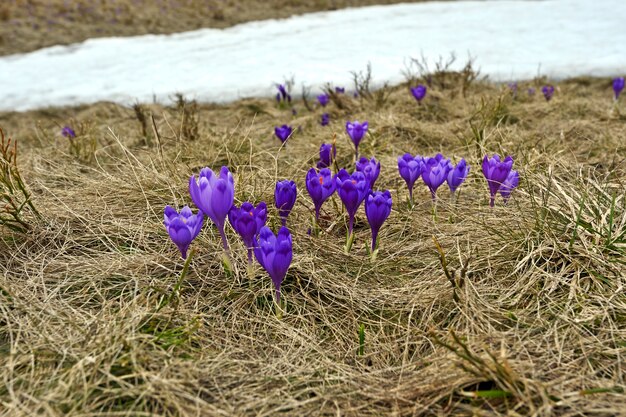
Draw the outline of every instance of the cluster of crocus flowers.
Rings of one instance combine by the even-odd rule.
[[[281,126],[276,126],[274,130],[275,136],[283,143],[290,137],[293,131],[292,127],[288,125],[283,125]]]
[[[411,88],[410,89],[412,95],[418,103],[419,104],[421,104],[422,100],[425,98],[427,90],[427,86],[421,84]]]
[[[495,154],[491,157],[485,155],[482,162],[482,171],[487,181],[490,193],[490,205],[492,208],[495,204],[495,196],[502,187],[505,187],[505,194],[502,195],[506,202],[510,195],[511,190],[516,187],[519,181],[519,174],[514,170],[514,176],[509,179],[509,176],[512,171],[513,159],[511,156],[507,156],[503,161],[498,154]]]
[[[349,120],[346,124],[346,131],[348,135],[352,141],[355,147],[355,160],[359,159],[358,158],[358,147],[361,141],[368,130],[368,122],[359,123],[358,121],[350,122]]]
[[[551,85],[546,85],[542,87],[542,92],[546,101],[550,101],[552,99],[555,89],[555,87]]]
[[[275,200],[275,204],[279,212],[279,216],[281,219],[282,225],[285,226],[289,215],[295,203],[297,195],[297,188],[295,182],[290,180],[283,180],[276,183],[274,196]]]
[[[613,79],[612,86],[614,93],[614,99],[617,101],[619,98],[620,94],[624,88],[625,86],[625,78],[623,77],[620,77]]]
[[[287,89],[284,84],[278,84],[276,85],[278,92],[276,95],[276,100],[279,104],[284,103],[291,103],[292,98]]]

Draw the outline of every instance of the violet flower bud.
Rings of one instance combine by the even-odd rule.
[[[338,94],[344,94],[345,92],[345,88],[343,87],[335,87],[335,92]]]
[[[355,146],[355,151],[358,158],[358,147],[360,143],[368,129],[368,122],[366,121],[361,124],[357,121],[351,122],[348,121],[346,124],[346,131]]]
[[[546,85],[542,87],[542,92],[546,100],[546,101],[550,101],[553,96],[555,89],[555,87],[551,85]]]
[[[293,130],[291,126],[287,125],[283,125],[279,127],[278,126],[274,129],[276,137],[280,139],[283,144],[288,138],[289,138],[292,133]]]
[[[410,153],[405,153],[404,155],[398,158],[398,168],[400,176],[405,180],[408,188],[411,205],[413,204],[413,190],[415,181],[419,178],[423,169],[423,158],[417,154],[414,158]]]
[[[319,214],[322,204],[335,192],[336,184],[331,172],[329,168],[324,168],[319,171],[319,174],[313,167],[307,172],[306,179],[306,185],[307,191],[311,197],[315,207],[315,215],[316,221],[319,220]]]
[[[459,186],[464,182],[468,175],[470,171],[470,167],[463,158],[461,159],[457,165],[449,171],[447,178],[447,182],[450,189],[453,194]]]
[[[352,234],[354,219],[356,212],[370,190],[368,181],[362,172],[357,171],[350,175],[345,169],[341,169],[335,176],[335,180],[337,192],[343,203],[349,216],[349,223],[348,234]]]
[[[297,189],[294,181],[284,180],[276,183],[275,191],[274,195],[275,199],[275,204],[279,211],[279,216],[281,217],[282,225],[285,226],[287,218],[295,203],[297,195]]]
[[[438,153],[435,157],[428,158],[424,158],[423,162],[422,177],[423,180],[430,190],[433,201],[436,201],[436,190],[446,181],[449,172],[452,168],[449,159],[445,159],[442,154]]]
[[[229,221],[233,228],[242,239],[248,251],[248,262],[251,263],[252,259],[252,250],[256,244],[255,237],[266,223],[267,217],[267,207],[265,202],[261,202],[255,207],[251,202],[243,202],[240,208],[233,205],[228,214]]]
[[[275,287],[277,303],[280,303],[280,288],[292,261],[293,253],[292,238],[288,229],[284,225],[275,236],[269,227],[265,226],[260,229],[254,251],[256,259],[269,275]]]
[[[321,106],[324,107],[329,103],[329,95],[324,93],[325,94],[318,95],[317,98],[318,101]]]
[[[427,91],[427,87],[424,85],[419,85],[410,89],[410,90],[413,96],[413,97],[418,101],[419,105],[426,95]]]
[[[618,77],[613,80],[612,85],[614,93],[615,100],[618,100],[620,94],[624,88],[625,86],[625,78],[623,77]]]
[[[321,116],[321,120],[320,122],[322,126],[326,126],[328,125],[330,121],[330,117],[328,113],[323,113]]]
[[[233,204],[234,200],[234,179],[227,166],[223,166],[220,171],[219,178],[210,168],[203,168],[200,172],[198,179],[193,175],[190,177],[189,186],[190,195],[192,200],[197,207],[216,224],[221,237],[224,249],[228,252],[228,245],[224,229],[225,219]]]
[[[317,168],[326,168],[331,166],[333,160],[336,156],[336,148],[334,148],[332,144],[321,144],[319,152],[320,159],[317,164]]]
[[[173,241],[179,250],[183,259],[187,259],[187,252],[191,243],[197,236],[202,228],[204,217],[200,210],[195,216],[188,206],[184,206],[180,214],[172,207],[167,205],[164,210],[164,224],[172,241]]]
[[[505,204],[507,203],[513,190],[518,186],[519,182],[519,173],[515,170],[511,170],[505,181],[502,184],[499,191],[503,199]]]
[[[392,200],[390,192],[387,190],[383,192],[379,191],[374,192],[370,191],[365,200],[365,211],[368,222],[370,225],[372,236],[372,244],[371,249],[373,253],[376,250],[378,233],[382,225],[391,212]]]
[[[75,132],[71,127],[66,125],[66,126],[63,127],[61,131],[62,136],[66,137],[67,138],[74,138],[76,137],[76,133]]]

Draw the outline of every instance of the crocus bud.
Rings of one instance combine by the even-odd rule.
[[[279,210],[279,215],[281,219],[283,226],[286,225],[287,218],[296,201],[297,191],[295,181],[285,180],[276,183],[274,198],[276,206]]]

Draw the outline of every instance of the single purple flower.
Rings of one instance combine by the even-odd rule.
[[[380,228],[391,212],[392,200],[390,192],[387,190],[383,192],[379,191],[374,192],[370,191],[365,200],[365,211],[368,222],[370,225],[372,236],[372,253],[376,250],[377,238]]]
[[[408,187],[410,202],[413,206],[413,189],[415,181],[420,177],[423,167],[423,158],[417,154],[414,158],[410,153],[405,153],[404,155],[398,158],[398,168],[400,175],[405,181]]]
[[[66,125],[66,126],[63,127],[61,131],[62,136],[66,137],[67,138],[74,138],[76,137],[76,133],[75,132],[71,127]]]
[[[452,168],[449,159],[445,159],[442,154],[438,153],[435,157],[427,158],[423,159],[422,178],[424,182],[430,190],[433,201],[436,201],[436,190],[446,181],[449,172]]]
[[[345,88],[343,87],[335,87],[335,92],[338,94],[344,94],[345,92]]]
[[[329,103],[329,95],[324,93],[325,94],[318,95],[317,98],[318,101],[321,106],[324,107]]]
[[[418,102],[420,105],[422,100],[423,100],[425,96],[427,91],[427,87],[424,85],[419,85],[410,89],[410,90],[413,96]]]
[[[203,168],[200,172],[198,179],[193,175],[190,177],[189,186],[190,195],[192,200],[197,207],[216,224],[221,237],[224,249],[228,252],[228,245],[224,229],[225,220],[234,202],[234,179],[227,166],[223,166],[220,171],[219,178],[210,168]]]
[[[265,202],[261,202],[255,207],[251,202],[243,202],[240,208],[233,205],[228,214],[229,221],[233,228],[242,239],[248,251],[248,262],[252,263],[252,251],[256,242],[255,237],[266,223],[267,217],[267,207]]]
[[[275,287],[276,293],[276,301],[280,304],[280,288],[291,263],[293,254],[292,239],[290,232],[285,226],[281,227],[277,235],[274,234],[269,227],[265,226],[260,229],[254,250],[255,256],[259,263],[268,273]]]
[[[551,85],[546,85],[542,87],[542,92],[546,100],[546,101],[550,101],[554,93],[555,89],[555,87]]]
[[[505,204],[507,203],[514,188],[518,187],[519,181],[519,173],[515,170],[511,170],[505,181],[502,184],[499,191],[503,199]]]
[[[459,186],[464,182],[468,175],[470,171],[470,167],[463,158],[458,163],[454,168],[450,163],[450,169],[447,178],[447,182],[451,192],[454,193]]]
[[[508,86],[512,94],[513,98],[515,98],[517,97],[518,87],[518,83],[516,82],[511,82],[513,83],[509,83]]]
[[[172,207],[167,205],[164,210],[164,224],[172,241],[175,243],[180,252],[183,259],[187,259],[187,252],[190,244],[197,236],[202,228],[204,216],[200,210],[195,216],[187,205],[179,213]]]
[[[335,191],[336,187],[336,183],[329,168],[324,168],[319,170],[319,174],[313,167],[307,172],[306,179],[306,187],[309,194],[310,195],[315,207],[315,214],[316,222],[319,218],[319,213],[322,205]]]
[[[326,126],[328,125],[330,121],[330,117],[328,113],[323,113],[321,116],[321,122],[320,122],[322,126]]]
[[[346,131],[351,139],[355,146],[355,152],[358,159],[358,147],[361,141],[368,129],[368,122],[366,121],[361,124],[357,121],[351,122],[348,121],[346,124]]]
[[[281,217],[282,225],[285,226],[287,218],[295,203],[297,194],[297,189],[294,181],[286,180],[276,182],[275,192],[274,194],[276,207],[279,209],[279,216]]]
[[[331,144],[321,144],[319,152],[320,159],[317,164],[317,168],[326,168],[331,166],[332,162],[336,156],[336,148]]]
[[[533,96],[534,96],[536,91],[535,88],[530,87],[529,89],[528,87],[528,95],[532,97]]]
[[[356,164],[356,170],[364,174],[368,182],[370,190],[373,190],[374,184],[378,177],[380,172],[380,162],[375,159],[374,157],[369,160],[362,156]]]
[[[349,217],[349,225],[348,232],[351,236],[353,228],[354,218],[359,207],[369,192],[369,182],[362,172],[357,171],[350,175],[345,169],[341,169],[335,176],[335,180],[337,192],[347,210]]]
[[[613,80],[612,85],[614,93],[615,100],[618,100],[620,94],[624,88],[625,86],[625,78],[623,77],[618,77]]]
[[[283,126],[278,126],[274,129],[276,137],[280,139],[283,144],[288,138],[289,138],[292,133],[293,130],[291,126],[287,125],[281,125]]]
[[[495,196],[505,180],[507,179],[513,164],[513,160],[511,156],[507,156],[503,161],[500,160],[500,156],[498,154],[494,154],[490,159],[487,154],[484,156],[482,164],[482,170],[484,175],[487,180],[490,192],[490,206],[493,207],[495,203]]]

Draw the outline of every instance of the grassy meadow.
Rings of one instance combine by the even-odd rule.
[[[30,200],[16,186],[7,198],[17,201],[23,225],[0,228],[0,345],[3,374],[0,386],[0,414],[8,416],[254,416],[583,415],[620,415],[626,408],[624,361],[626,357],[626,103],[613,104],[609,79],[578,78],[559,82],[553,99],[546,103],[539,90],[546,79],[520,83],[516,99],[507,87],[459,73],[435,73],[426,100],[418,106],[405,84],[360,95],[336,95],[325,109],[295,99],[296,116],[270,99],[247,99],[227,105],[198,104],[180,97],[178,105],[144,104],[131,109],[111,103],[0,114],[0,126],[17,144],[17,166]],[[234,258],[232,271],[224,270],[219,234],[209,221],[192,246],[195,254],[179,286],[183,262],[163,226],[163,206],[191,204],[187,181],[203,167],[219,168],[226,164],[235,175],[236,203],[266,201],[270,207],[268,222],[276,231],[279,221],[273,202],[274,183],[282,179],[295,179],[300,194],[288,222],[294,241],[294,258],[281,292],[287,305],[281,319],[274,313],[272,281],[258,265],[251,277],[246,271],[246,250],[229,225],[227,231]],[[360,154],[378,158],[383,166],[376,187],[392,191],[393,211],[380,231],[380,250],[374,262],[365,252],[371,238],[362,207],[357,215],[356,241],[349,254],[344,253],[346,215],[336,194],[322,208],[320,236],[307,235],[314,208],[304,186],[305,171],[316,164],[320,143],[336,141],[338,166],[354,170],[353,149],[345,132],[345,121],[369,120],[370,132],[361,143]],[[396,158],[406,152],[428,156],[441,152],[455,162],[464,157],[472,167],[456,201],[450,200],[445,184],[440,190],[435,214],[427,187],[418,179],[413,209],[408,206],[406,186],[398,174]],[[493,209],[479,163],[487,152],[513,156],[522,181],[506,207],[499,196]],[[297,130],[282,148],[272,128],[289,122]],[[16,184],[17,175],[8,162],[4,151],[3,178]],[[60,134],[63,125],[73,126],[78,136],[71,142]],[[321,112],[330,113],[330,126],[320,126]],[[534,96],[527,95],[527,87],[538,88]]]

